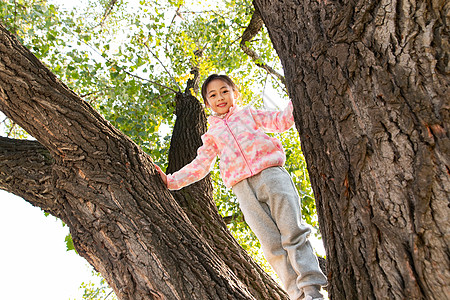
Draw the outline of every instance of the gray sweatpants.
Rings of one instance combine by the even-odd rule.
[[[283,167],[270,167],[257,174],[238,183],[231,188],[237,197],[242,212],[247,223],[260,241],[264,255],[279,277],[289,295],[291,300],[300,299],[303,287],[313,285],[326,285],[326,278],[319,268],[318,261],[307,238],[311,230],[301,222],[301,213],[297,191],[289,174]]]

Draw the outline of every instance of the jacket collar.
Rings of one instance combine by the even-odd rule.
[[[225,114],[225,116],[221,115],[222,116],[215,115],[211,115],[208,117],[208,121],[210,124],[214,124],[224,120],[228,119],[231,115],[240,110],[240,107],[235,104],[229,109],[228,113]]]

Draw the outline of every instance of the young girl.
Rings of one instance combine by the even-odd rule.
[[[292,102],[283,112],[271,112],[256,110],[248,107],[241,109],[236,106],[235,102],[240,95],[237,87],[228,76],[213,74],[207,78],[202,87],[201,93],[206,105],[215,113],[207,119],[211,126],[202,137],[203,145],[198,149],[197,156],[193,161],[175,173],[167,175],[158,167],[158,171],[169,189],[176,190],[198,181],[208,174],[215,160],[216,156],[220,156],[220,168],[221,176],[226,186],[231,188],[236,195],[246,221],[260,241],[265,257],[279,276],[291,299],[324,299],[319,291],[321,285],[326,285],[326,278],[320,270],[315,256],[308,240],[310,229],[301,223],[301,213],[298,194],[290,176],[283,167],[286,157],[279,140],[268,136],[265,132],[283,132],[294,126]]]

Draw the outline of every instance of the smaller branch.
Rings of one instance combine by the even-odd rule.
[[[156,97],[152,98],[151,100],[152,102],[156,102],[163,98],[172,94],[173,93],[168,92],[170,93],[161,94]],[[175,92],[176,94],[176,92],[172,90],[174,94]]]
[[[283,90],[286,95],[288,95],[288,92],[285,85],[280,84],[280,82],[276,80],[273,74],[267,73],[264,81],[263,92],[262,91],[263,103],[267,102],[266,101],[266,100],[276,107],[277,109],[281,109],[278,104],[269,97],[269,95],[266,95],[265,91],[266,89],[268,76],[270,76],[275,79],[275,80],[275,84]],[[256,101],[256,99],[252,101],[251,104]],[[264,105],[265,107],[265,104]]]
[[[211,9],[209,10],[196,11],[192,10],[181,11],[180,10],[179,15],[181,18],[183,14],[188,15],[196,15],[207,14],[211,13],[217,16],[223,17],[223,15],[227,12],[224,10]]]
[[[244,217],[243,217],[242,213],[236,213],[230,216],[227,216],[223,217],[223,221],[228,225],[229,224],[234,220],[237,220],[238,222],[242,222],[244,221]]]
[[[269,73],[266,73],[266,76],[264,80],[263,90],[262,91],[262,97],[264,107],[265,105],[265,99],[268,99],[271,104],[275,105],[275,106],[278,110],[280,109],[278,105],[276,103],[266,96],[267,97],[264,97],[265,95],[266,88],[267,84],[267,80],[269,76]]]
[[[16,0],[14,0],[14,20],[13,29],[13,33],[17,35],[17,31],[16,33],[17,29],[16,30],[17,23],[16,25],[17,19],[17,4]]]
[[[183,18],[179,12],[182,5],[180,4],[177,9],[172,19],[167,31],[168,33],[165,37],[165,44],[164,48],[167,54],[168,53],[169,53],[167,46],[168,44],[168,36],[170,36],[170,31],[171,33],[172,26],[177,16],[178,16],[183,19]]]
[[[113,292],[114,291],[110,291],[106,296],[104,299],[106,300]]]
[[[195,94],[198,94],[199,86],[199,82],[200,76],[198,60],[196,65],[192,66],[190,73],[191,75],[192,73],[192,78],[188,79],[186,84],[185,93],[190,94],[190,90],[192,89]],[[204,48],[203,49],[199,49],[195,51],[194,52],[194,56],[198,58],[201,58],[203,54]]]
[[[280,74],[271,67],[264,63],[260,56],[253,50],[247,46],[247,42],[250,42],[257,34],[261,29],[264,23],[257,9],[253,14],[250,22],[243,34],[240,44],[241,49],[250,57],[251,57],[257,66],[262,68],[279,79],[284,85],[286,85],[284,76]]]
[[[95,94],[99,93],[100,92],[102,91],[94,91],[92,92],[80,95],[78,95],[82,98]]]
[[[181,18],[182,19],[184,19],[180,13],[180,10],[182,6],[182,4],[180,4],[177,8],[177,9],[172,19],[167,31],[169,33],[165,35],[165,43],[164,45],[165,53],[169,53],[168,46],[168,37],[172,35],[170,33],[172,29],[172,26],[177,16]],[[148,43],[147,45],[148,39],[146,43],[145,41],[144,44],[149,50]],[[169,55],[169,60],[172,65],[172,59]],[[180,86],[177,85],[179,90],[180,90]],[[158,61],[160,60],[157,57]],[[164,65],[163,66],[165,69]],[[166,71],[167,73],[167,70]],[[170,74],[169,75],[170,77]]]

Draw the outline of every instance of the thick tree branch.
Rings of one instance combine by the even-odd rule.
[[[40,61],[10,35],[3,26],[0,26],[0,51],[1,55],[0,66],[0,108],[9,118],[13,120],[43,144],[46,148],[67,160],[75,161],[84,156],[76,143],[81,139],[85,141],[89,137],[82,134],[82,125],[88,125],[91,132],[106,132],[113,135],[120,136],[119,132],[113,127],[90,106],[58,80]],[[70,119],[83,121],[81,123],[70,122]]]
[[[52,172],[53,160],[48,150],[37,141],[19,140],[0,137],[0,188],[23,198],[32,204],[39,207],[48,212],[57,215],[60,208],[54,196],[52,180]]]

